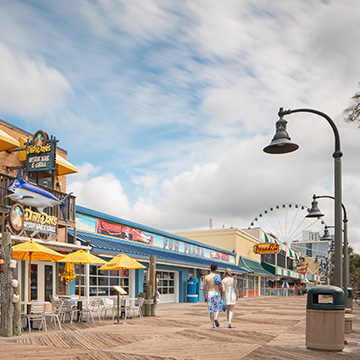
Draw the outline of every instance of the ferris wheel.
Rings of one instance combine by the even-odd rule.
[[[303,240],[303,235],[305,231],[316,233],[323,232],[325,223],[321,218],[305,218],[309,210],[307,206],[295,203],[285,203],[270,207],[261,212],[258,216],[254,218],[249,226],[250,230],[252,228],[260,227],[262,230],[275,236],[282,242],[290,243],[295,240],[299,241]]]

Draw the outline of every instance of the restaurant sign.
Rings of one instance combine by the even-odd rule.
[[[52,135],[50,139],[48,134],[42,130],[38,130],[34,135],[33,139],[27,141],[26,146],[26,172],[32,172],[47,171],[51,172],[56,170],[56,146],[57,140]]]
[[[259,254],[277,254],[279,251],[279,244],[273,243],[264,243],[260,244],[254,245],[253,249],[254,253]]]
[[[21,232],[23,230],[32,231],[36,231],[47,234],[57,234],[57,225],[58,219],[43,212],[41,213],[33,211],[28,208],[24,208],[20,203],[15,203],[11,208],[9,214],[9,218],[11,227],[17,232]]]

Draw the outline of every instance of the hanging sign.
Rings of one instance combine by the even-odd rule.
[[[47,171],[51,172],[56,170],[56,145],[57,141],[55,137],[51,136],[51,138],[49,138],[48,134],[42,130],[38,130],[34,135],[33,139],[27,141],[26,146],[26,172],[32,172]]]
[[[277,254],[279,251],[279,244],[273,243],[264,243],[260,244],[254,245],[253,249],[254,253],[259,254]]]

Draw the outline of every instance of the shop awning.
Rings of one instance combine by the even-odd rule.
[[[64,158],[58,154],[56,154],[56,165],[58,169],[58,175],[65,175],[78,172],[78,169],[68,161]]]
[[[265,242],[266,243],[275,243],[279,245],[279,250],[280,252],[283,248],[283,244],[279,241],[276,239],[274,239],[269,236],[265,233],[264,232]]]
[[[155,255],[157,260],[157,261],[180,266],[185,266],[196,267],[204,269],[208,269],[211,263],[217,263],[219,270],[224,270],[229,267],[233,273],[242,274],[250,272],[246,269],[227,262],[195,256],[179,252],[171,251],[151,246],[124,240],[101,235],[77,231],[76,234],[76,240],[79,240],[83,245],[90,243],[95,253],[100,254],[108,254],[112,257],[120,253],[123,253],[136,259],[137,260],[144,260],[149,261],[150,255]],[[68,235],[71,243],[74,239],[73,231],[69,230]]]
[[[241,256],[239,258],[238,266],[246,269],[247,270],[251,273],[257,274],[269,277],[273,277],[276,276],[272,273],[264,269],[261,264],[254,260]]]
[[[280,276],[295,279],[304,279],[304,276],[301,274],[297,272],[287,269],[274,265],[263,262],[260,264],[268,271],[277,276]]]
[[[299,256],[298,255],[295,251],[290,248],[289,249],[290,258],[297,260],[299,260]]]
[[[4,151],[12,148],[19,147],[20,147],[20,142],[15,139],[2,130],[0,128],[0,151]]]

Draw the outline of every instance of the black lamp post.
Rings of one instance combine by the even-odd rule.
[[[280,119],[276,122],[276,133],[269,145],[263,149],[264,152],[272,154],[279,154],[292,152],[298,149],[298,145],[292,142],[290,137],[286,130],[287,121],[283,117],[289,114],[301,112],[313,113],[322,117],[325,118],[332,128],[335,136],[335,150],[333,154],[334,162],[334,195],[335,201],[334,212],[335,234],[335,285],[341,287],[342,287],[342,243],[341,235],[342,229],[341,223],[342,187],[341,164],[342,153],[340,149],[340,138],[338,130],[332,119],[324,113],[317,110],[309,109],[305,109],[285,110],[280,107],[278,114]]]
[[[343,287],[345,296],[347,297],[350,277],[349,270],[349,263],[348,240],[348,221],[346,209],[343,203],[341,205],[343,212],[343,242],[344,250],[343,248],[344,253],[343,262]],[[316,199],[323,198],[327,198],[335,200],[334,196],[324,195],[318,196],[314,194],[313,196],[312,207],[306,217],[319,217],[318,213],[321,213],[317,205]],[[316,207],[314,207],[314,203],[316,203]],[[328,230],[326,226],[325,231]]]

